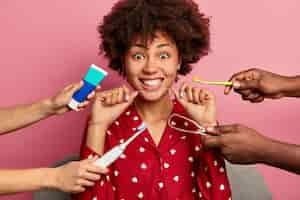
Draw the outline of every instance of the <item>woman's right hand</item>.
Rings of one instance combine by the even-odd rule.
[[[110,90],[96,93],[96,97],[93,105],[91,115],[90,124],[101,124],[103,128],[104,127],[108,128],[129,105],[131,105],[138,93],[137,91],[131,91],[124,85],[121,87]]]

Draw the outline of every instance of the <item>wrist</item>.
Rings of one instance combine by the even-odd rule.
[[[300,76],[296,76],[294,77],[284,77],[284,81],[281,87],[282,87],[282,93],[283,93],[285,97],[295,97],[300,96]]]
[[[55,115],[56,113],[54,104],[52,100],[50,99],[52,98],[48,98],[41,101],[41,103],[42,109],[45,114],[45,115],[49,116],[51,115]]]
[[[268,138],[263,138],[265,139],[261,142],[260,143],[260,147],[256,150],[257,154],[257,162],[259,163],[270,164],[272,162],[273,158],[273,156],[277,154],[277,146],[274,141]]]
[[[108,129],[111,124],[112,123],[109,123],[106,121],[98,117],[99,118],[91,116],[90,120],[88,122],[88,126],[95,126],[100,127],[104,129]]]
[[[55,168],[43,168],[44,172],[41,178],[41,184],[42,188],[51,189],[56,189],[60,188],[58,186],[57,176],[58,178],[58,170]]]

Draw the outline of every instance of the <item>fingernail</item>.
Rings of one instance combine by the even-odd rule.
[[[233,87],[237,89],[238,87],[239,89],[241,85],[240,82],[233,82]]]
[[[102,176],[96,175],[96,179],[99,180],[101,177]]]
[[[214,127],[207,127],[206,130],[208,132],[213,132],[214,131]]]
[[[184,97],[184,93],[182,91],[179,96],[181,97],[179,98],[183,98]]]
[[[129,95],[126,94],[125,96],[125,100],[128,101],[129,101]]]

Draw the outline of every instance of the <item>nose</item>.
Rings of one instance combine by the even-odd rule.
[[[143,68],[143,72],[147,74],[152,74],[157,72],[159,67],[158,66],[157,64],[153,59],[149,58],[145,64]]]

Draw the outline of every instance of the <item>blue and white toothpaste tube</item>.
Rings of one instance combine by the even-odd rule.
[[[93,91],[94,91],[99,83],[106,77],[108,73],[102,69],[93,64],[89,67],[89,68],[84,78],[83,79],[84,85],[76,92],[74,94],[71,100],[68,105],[71,109],[76,110],[78,110],[78,105],[86,100],[87,96]]]

